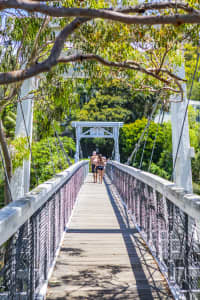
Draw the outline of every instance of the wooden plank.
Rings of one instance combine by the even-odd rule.
[[[140,299],[144,300],[159,299],[173,299],[163,276],[159,270],[157,265],[134,226],[127,217],[123,207],[118,202],[114,202],[110,199],[104,184],[95,184],[91,183],[92,179],[89,175],[78,196],[78,201],[67,232],[66,233],[51,279],[50,278],[47,294],[47,300],[59,299],[76,300],[97,299],[101,300],[114,299]]]

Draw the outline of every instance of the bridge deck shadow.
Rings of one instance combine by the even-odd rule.
[[[69,227],[66,231],[65,237],[54,270],[53,274],[50,280],[47,295],[47,300],[51,300],[55,299],[62,300],[90,300],[95,299],[100,300],[117,299],[140,299],[144,300],[159,299],[173,299],[169,292],[167,285],[154,260],[127,214],[125,209],[115,197],[112,191],[112,185],[108,182],[105,184],[91,184],[91,174],[79,193],[78,200]]]

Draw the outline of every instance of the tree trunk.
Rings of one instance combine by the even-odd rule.
[[[3,153],[5,164],[6,169],[9,183],[12,177],[12,163],[11,159],[10,154],[6,140],[6,139],[3,128],[2,120],[0,120],[0,145]],[[5,177],[5,182],[4,197],[4,201],[5,205],[10,204],[8,203],[12,202],[12,198],[10,193],[8,183],[6,178]]]

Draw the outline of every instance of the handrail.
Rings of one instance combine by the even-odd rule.
[[[41,184],[35,188],[30,192],[29,192],[23,197],[11,203],[0,210],[0,246],[5,242],[26,222],[46,201],[64,184],[68,181],[79,168],[83,166],[88,164],[88,161],[82,161],[73,165],[64,171],[57,174],[52,178]]]
[[[111,181],[110,189],[114,189],[113,193],[114,197],[118,194],[123,204],[126,208],[136,227],[140,233],[158,264],[169,285],[175,299],[195,299],[199,298],[200,292],[200,202],[200,196],[193,194],[188,194],[184,189],[177,186],[173,183],[150,173],[142,171],[132,167],[111,161],[106,164],[106,173]]]
[[[195,194],[188,193],[182,188],[178,186],[174,183],[169,181],[154,174],[143,171],[130,166],[119,163],[114,161],[108,163],[135,177],[137,179],[150,186],[154,189],[161,193],[161,194],[172,202],[191,217],[196,219],[199,223],[200,219],[200,196]]]

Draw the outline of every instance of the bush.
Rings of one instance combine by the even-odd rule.
[[[200,184],[196,184],[198,183],[193,182],[193,193],[200,195]]]
[[[154,174],[159,176],[168,180],[170,180],[170,174],[168,173],[157,165],[153,163],[151,165],[150,172]]]
[[[155,148],[152,161],[156,164],[158,163],[162,153],[166,146],[168,148],[168,140],[172,137],[170,132],[171,128],[167,124],[159,125],[157,123],[151,122],[149,128],[146,132],[142,142],[141,141],[140,147],[137,152],[135,163],[134,165],[137,167],[139,166],[144,144],[147,137],[147,140],[144,152],[143,163],[143,169],[147,169],[149,164],[150,159],[156,134],[158,129]],[[143,118],[142,120],[138,120],[131,124],[124,125],[120,133],[120,144],[121,158],[122,162],[126,162],[136,145],[147,123],[147,119]],[[148,131],[148,138],[147,135],[147,131]]]
[[[35,187],[36,185],[41,183],[47,180],[52,177],[57,173],[65,169],[69,166],[64,155],[60,148],[58,141],[55,137],[49,137],[42,140],[38,142],[34,142],[32,146],[32,154],[31,177],[31,188]],[[70,160],[73,162],[73,158],[75,150],[75,146],[74,142],[71,138],[65,137],[59,137],[67,154],[70,156]]]

